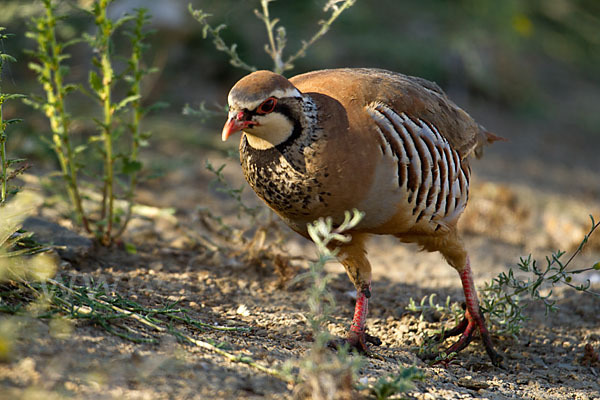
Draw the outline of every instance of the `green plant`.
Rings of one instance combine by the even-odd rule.
[[[339,226],[334,227],[331,218],[320,219],[308,225],[308,234],[317,247],[317,261],[309,263],[309,271],[298,276],[295,280],[300,281],[307,280],[309,284],[307,292],[309,310],[306,315],[313,339],[313,344],[307,356],[299,361],[299,371],[298,376],[303,383],[296,389],[297,393],[302,393],[317,399],[333,398],[330,394],[342,392],[349,394],[344,398],[349,398],[353,390],[357,372],[361,364],[360,358],[352,358],[346,348],[340,349],[336,354],[329,351],[328,344],[333,339],[326,326],[331,317],[331,312],[335,306],[334,298],[327,288],[333,276],[324,272],[325,264],[333,260],[338,252],[334,245],[346,243],[352,238],[345,233],[356,226],[365,215],[354,209],[352,213],[346,212],[344,220]]]
[[[390,398],[395,395],[404,393],[413,388],[413,381],[418,380],[422,380],[425,378],[424,374],[415,367],[411,367],[402,369],[400,373],[379,378],[372,386],[368,387],[369,392],[372,397],[377,400],[385,400]]]
[[[533,259],[531,253],[526,257],[521,257],[516,270],[510,267],[507,272],[502,272],[490,282],[485,282],[484,287],[480,289],[480,307],[491,323],[491,328],[496,335],[507,336],[515,338],[520,334],[524,324],[528,319],[524,311],[530,301],[540,302],[544,305],[546,314],[557,311],[556,300],[553,296],[552,288],[558,285],[565,285],[581,292],[600,297],[600,293],[590,290],[590,282],[588,278],[585,283],[578,285],[572,283],[575,276],[593,270],[600,270],[600,261],[589,267],[573,270],[567,269],[573,260],[579,255],[594,232],[600,225],[591,215],[591,227],[576,249],[565,263],[562,259],[566,253],[559,250],[546,257],[546,264],[544,268],[539,267],[537,261]],[[434,294],[424,297],[418,304],[411,298],[405,310],[421,314],[418,319],[423,320],[425,315],[437,313],[441,319],[446,319],[455,324],[463,318],[464,311],[457,302],[450,303],[449,296],[443,306],[434,302]],[[422,353],[437,349],[439,344],[432,337],[424,336],[418,353]],[[524,278],[518,276],[519,273],[526,274]]]
[[[523,312],[526,306],[522,296],[527,295],[531,300],[542,302],[545,308],[546,313],[557,311],[556,300],[552,296],[554,287],[558,285],[565,285],[578,291],[600,297],[600,293],[590,290],[590,282],[588,278],[585,283],[578,285],[572,283],[575,276],[593,270],[600,270],[600,261],[589,267],[573,270],[567,268],[581,252],[591,236],[600,225],[600,221],[596,222],[591,215],[591,227],[577,248],[565,263],[563,261],[564,251],[559,250],[546,257],[546,267],[540,268],[530,254],[525,258],[521,257],[516,271],[511,268],[506,272],[502,272],[490,282],[486,282],[485,286],[481,289],[481,308],[489,317],[498,334],[503,334],[515,337],[519,334],[524,322],[527,318]],[[517,273],[525,274],[526,279],[518,278]],[[544,295],[543,290],[548,290]]]
[[[424,296],[418,304],[414,300],[411,296],[409,303],[406,308],[407,311],[419,313],[419,321],[423,321],[428,315],[439,317],[437,319],[449,316],[450,318],[450,322],[458,323],[464,315],[464,309],[456,302],[451,302],[449,295],[447,297],[443,305],[436,303],[435,300],[436,294],[434,293],[428,296]]]
[[[44,15],[34,20],[28,36],[36,42],[38,48],[32,53],[37,61],[30,64],[44,90],[45,98],[33,96],[27,103],[43,111],[49,120],[52,133],[52,147],[57,156],[70,200],[75,212],[75,219],[88,233],[93,233],[102,244],[107,245],[123,234],[131,217],[134,194],[142,164],[139,158],[139,148],[146,144],[149,134],[141,130],[142,119],[147,113],[161,104],[143,108],[141,98],[141,82],[144,76],[155,71],[143,67],[142,59],[146,39],[149,33],[143,29],[149,18],[144,8],[136,10],[135,16],[127,15],[115,21],[110,20],[106,14],[107,7],[114,0],[94,0],[91,14],[98,31],[95,35],[85,34],[64,44],[57,39],[56,28],[62,18],[57,16],[53,0],[43,0],[45,11]],[[74,146],[72,138],[72,117],[67,110],[67,97],[78,89],[92,98],[101,114],[101,118],[94,118],[99,134],[88,138],[84,143]],[[89,73],[89,91],[80,86],[65,82],[69,70],[66,61],[71,56],[64,50],[73,44],[86,41],[94,51],[92,62],[94,68]],[[84,207],[84,200],[93,199],[96,186],[86,193],[81,181],[81,174],[94,175],[90,163],[81,162],[82,155],[95,150],[101,155],[103,167],[99,175],[101,183],[98,190],[101,194],[97,210],[89,210]],[[124,33],[130,38],[131,53],[127,60],[127,68],[122,72],[115,71],[112,39],[121,26],[134,26]],[[127,93],[118,100],[114,90],[117,85],[127,86]],[[128,203],[125,210],[117,207],[117,201],[122,196]]]
[[[265,51],[273,62],[273,71],[280,74],[294,67],[293,62],[306,55],[306,51],[318,40],[325,35],[333,23],[343,12],[354,4],[357,0],[328,0],[323,9],[324,13],[330,12],[328,19],[319,22],[320,28],[308,41],[301,41],[301,47],[297,52],[285,58],[284,51],[287,44],[287,37],[285,27],[278,25],[279,19],[272,19],[269,10],[269,3],[275,0],[261,0],[262,11],[255,10],[256,16],[265,23],[268,38],[268,42],[265,46]],[[220,35],[221,31],[226,28],[225,23],[214,27],[208,23],[208,19],[211,15],[200,9],[194,9],[190,3],[189,10],[193,17],[203,26],[203,38],[211,37],[216,49],[226,53],[230,58],[230,62],[233,66],[255,72],[257,68],[243,61],[237,52],[237,44],[228,45]]]
[[[457,353],[447,354],[441,350],[441,343],[435,338],[439,334],[443,334],[447,326],[452,326],[458,324],[464,317],[464,308],[457,302],[451,302],[450,296],[447,296],[444,304],[440,304],[434,301],[436,294],[434,293],[428,296],[424,296],[418,304],[413,298],[409,298],[409,303],[405,310],[419,314],[419,321],[429,320],[442,321],[442,327],[435,331],[433,336],[428,332],[423,330],[419,332],[421,334],[420,341],[417,352],[420,356],[428,356],[430,364],[434,364],[440,361],[447,361],[452,359]]]
[[[19,94],[9,94],[3,93],[0,85],[0,206],[5,203],[11,191],[8,185],[8,181],[20,173],[24,169],[18,169],[11,172],[10,167],[16,163],[25,161],[21,159],[9,159],[6,152],[7,132],[8,126],[22,120],[16,119],[4,120],[3,113],[3,105],[6,101],[24,97]],[[0,47],[0,84],[2,83],[2,73],[4,64],[10,62],[16,62],[15,58],[8,54],[3,52]],[[5,27],[0,27],[0,43],[10,36],[4,32]]]
[[[11,276],[7,287],[3,287],[0,279],[0,289],[3,293],[0,303],[0,312],[11,314],[18,316],[55,320],[65,319],[69,321],[83,320],[91,322],[111,334],[135,343],[158,343],[162,336],[169,335],[183,343],[219,354],[233,362],[238,362],[283,380],[290,380],[279,371],[266,367],[254,361],[251,357],[235,354],[227,349],[227,343],[216,343],[211,340],[200,340],[188,331],[202,332],[209,329],[227,332],[248,332],[250,328],[240,327],[226,327],[205,323],[190,316],[189,310],[178,306],[177,302],[155,307],[146,307],[132,300],[123,297],[113,291],[109,291],[106,285],[101,282],[97,283],[92,280],[83,286],[64,282],[59,278],[50,278],[48,274],[38,275],[39,279],[33,281],[30,275],[17,274]],[[3,339],[0,335],[0,347]]]
[[[0,252],[0,283],[8,280],[21,279],[26,279],[38,281],[43,280],[53,275],[56,267],[51,257],[46,254],[38,254],[43,248],[36,246],[26,246],[22,244],[32,235],[20,231],[22,222],[36,207],[41,201],[29,191],[24,191],[18,193],[0,208]]]

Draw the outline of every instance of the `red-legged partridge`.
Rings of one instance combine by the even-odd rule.
[[[307,224],[321,217],[330,217],[341,222],[346,210],[357,209],[365,213],[364,219],[351,232],[352,240],[341,247],[338,255],[357,291],[355,313],[346,341],[360,350],[367,351],[366,341],[373,338],[365,333],[365,322],[371,290],[371,267],[366,257],[365,240],[370,234],[390,234],[407,243],[416,243],[427,251],[439,251],[460,276],[466,300],[465,320],[445,335],[462,335],[446,352],[458,352],[469,344],[478,328],[487,352],[494,364],[499,364],[502,358],[494,349],[479,306],[467,253],[457,231],[457,222],[467,203],[470,177],[469,156],[478,152],[483,144],[499,139],[476,123],[468,114],[451,101],[437,85],[426,80],[378,69],[333,69],[306,73],[289,79],[268,71],[254,72],[240,80],[228,93],[229,115],[221,137],[226,141],[233,132],[241,131],[240,158],[245,177],[252,188],[293,230],[307,238]]]

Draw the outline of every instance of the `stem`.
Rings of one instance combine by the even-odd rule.
[[[292,69],[292,63],[297,59],[305,56],[306,50],[310,47],[319,39],[326,34],[330,27],[333,23],[341,14],[344,11],[350,7],[354,4],[356,0],[345,0],[343,4],[339,7],[334,7],[331,15],[329,19],[321,24],[321,27],[317,33],[307,42],[303,42],[301,47],[296,53],[291,56],[285,61],[284,68],[287,69]]]
[[[6,199],[7,184],[8,170],[8,162],[6,156],[6,149],[5,142],[6,144],[5,124],[3,119],[3,115],[2,104],[4,99],[2,97],[1,90],[0,93],[0,149],[1,175],[1,191],[0,204],[4,203]],[[0,74],[1,72],[1,63],[0,65]]]
[[[281,56],[281,49],[277,48],[273,33],[273,28],[275,25],[275,23],[271,22],[269,14],[269,8],[268,3],[274,0],[261,0],[261,2],[263,13],[262,19],[265,24],[268,36],[269,41],[269,45],[271,49],[268,53],[274,61],[274,72],[281,74],[284,70],[285,66],[282,61]]]
[[[75,209],[77,221],[89,234],[91,230],[83,209],[82,202],[77,183],[77,169],[69,136],[69,120],[66,114],[64,104],[65,97],[64,86],[60,69],[61,51],[56,39],[54,11],[50,0],[45,0],[44,5],[46,9],[45,26],[45,32],[47,43],[40,43],[41,52],[50,56],[51,62],[43,61],[44,73],[48,81],[44,86],[47,95],[48,105],[47,116],[49,117],[53,133],[54,149],[57,155],[67,186],[68,195]]]
[[[221,349],[216,346],[204,341],[196,339],[187,334],[170,327],[167,328],[157,324],[148,318],[135,312],[127,310],[95,297],[91,300],[125,317],[128,317],[158,332],[164,333],[168,333],[184,341],[193,345],[216,353],[223,356],[233,362],[238,362],[246,364],[251,367],[285,381],[294,383],[294,380],[287,377],[277,370],[266,367],[256,362],[251,358],[233,354]],[[71,288],[53,279],[48,279],[47,282],[67,292],[74,297],[83,296]]]
[[[133,81],[130,90],[130,95],[140,97],[132,103],[133,115],[130,129],[132,134],[132,145],[130,157],[131,162],[137,162],[141,137],[141,120],[143,116],[143,111],[141,101],[141,80],[144,74],[141,67],[142,45],[142,41],[144,37],[142,30],[145,20],[145,10],[141,9],[138,12],[133,40],[133,48],[130,63]],[[120,228],[114,236],[116,238],[120,237],[124,232],[132,216],[133,199],[138,177],[137,171],[133,171],[131,175],[127,192],[125,196],[128,202],[125,218]]]
[[[105,182],[104,189],[104,196],[102,204],[102,215],[106,217],[106,226],[103,233],[102,239],[102,243],[106,246],[110,245],[112,238],[111,234],[113,222],[114,204],[114,168],[112,134],[112,127],[114,107],[111,101],[111,90],[114,74],[110,59],[109,39],[112,32],[111,22],[106,15],[106,9],[110,0],[100,0],[99,5],[99,13],[96,18],[96,23],[100,30],[100,41],[99,45],[101,72],[102,76],[102,89],[99,94],[103,107],[103,121],[102,134],[104,145],[105,156],[104,177]]]

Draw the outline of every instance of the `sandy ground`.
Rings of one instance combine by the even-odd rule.
[[[191,310],[191,316],[206,323],[251,328],[250,332],[228,332],[188,329],[187,333],[202,340],[225,344],[231,353],[250,356],[263,365],[275,368],[288,359],[304,357],[312,344],[305,314],[308,309],[304,284],[284,284],[272,265],[249,265],[241,255],[216,253],[200,244],[198,237],[211,234],[198,217],[207,210],[225,217],[232,225],[245,226],[235,218],[235,203],[208,187],[211,176],[204,167],[205,158],[219,166],[222,157],[188,146],[178,146],[161,137],[154,158],[166,163],[176,157],[184,167],[170,170],[165,176],[140,190],[140,202],[159,207],[175,207],[176,218],[136,219],[125,240],[138,246],[135,256],[116,246],[110,249],[91,249],[85,257],[62,263],[58,274],[83,284],[91,278],[104,283],[113,291],[150,307],[177,301]],[[373,292],[367,324],[369,332],[384,341],[375,351],[384,359],[364,359],[360,372],[361,381],[372,383],[380,377],[414,364],[427,375],[405,396],[416,399],[600,399],[600,365],[583,365],[584,347],[590,343],[597,351],[600,346],[600,299],[570,290],[556,289],[559,311],[546,317],[542,306],[533,302],[526,312],[530,318],[518,340],[494,337],[497,348],[505,357],[505,369],[493,368],[478,340],[446,367],[430,367],[415,355],[421,330],[439,328],[439,322],[420,319],[405,310],[409,299],[436,293],[438,298],[462,301],[459,276],[436,254],[424,254],[384,236],[373,239],[368,251],[374,269]],[[517,264],[519,257],[532,252],[539,260],[558,248],[573,251],[589,227],[588,213],[600,218],[600,183],[598,179],[600,136],[572,136],[570,140],[561,140],[562,127],[545,130],[540,125],[523,127],[523,121],[502,119],[489,111],[476,109],[474,115],[512,140],[492,147],[483,159],[474,163],[475,181],[470,203],[461,227],[471,258],[477,286]],[[26,333],[17,339],[13,357],[0,364],[0,399],[66,398],[107,399],[233,399],[292,398],[292,385],[206,350],[176,341],[169,334],[156,334],[161,344],[135,344],[110,334],[89,322],[79,321],[61,330],[43,320],[26,320]],[[343,335],[351,319],[353,307],[352,286],[340,266],[334,262],[326,267],[334,276],[329,288],[337,301],[329,328],[334,335]],[[598,232],[573,267],[584,268],[600,259],[600,237]],[[290,234],[285,244],[289,254],[314,256],[313,245]],[[229,160],[226,174],[235,187],[243,183],[237,162]],[[593,281],[593,290],[600,290],[600,274],[583,276]],[[294,262],[298,271],[306,270],[307,260]],[[247,188],[244,198],[251,204],[258,204]],[[57,220],[49,209],[40,211],[44,217]],[[0,314],[0,321],[10,317]]]

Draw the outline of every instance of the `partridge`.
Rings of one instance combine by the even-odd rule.
[[[443,336],[461,336],[446,352],[458,352],[470,344],[477,329],[492,363],[498,365],[503,359],[494,349],[479,305],[468,256],[457,230],[457,222],[467,203],[470,177],[469,156],[479,153],[482,145],[501,139],[486,130],[447,97],[438,85],[423,79],[379,69],[330,69],[301,74],[290,79],[268,71],[253,72],[235,84],[228,95],[229,115],[222,132],[223,142],[237,131],[241,131],[240,158],[245,178],[256,194],[296,232],[308,238],[307,224],[321,217],[332,217],[334,221],[342,222],[345,210],[358,209],[364,213],[364,219],[350,232],[351,242],[341,245],[337,256],[358,292],[353,320],[345,341],[351,346],[367,352],[367,341],[376,342],[364,329],[371,292],[371,266],[366,256],[365,241],[371,235],[393,235],[402,242],[419,244],[423,250],[440,252],[447,262],[459,272],[466,301],[465,319]]]

